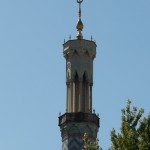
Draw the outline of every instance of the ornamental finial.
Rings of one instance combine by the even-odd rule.
[[[79,17],[78,22],[76,28],[78,32],[77,39],[83,39],[83,37],[81,32],[83,29],[83,24],[81,20],[81,3],[84,1],[82,0],[77,0],[77,2],[79,5],[79,13],[78,11]]]

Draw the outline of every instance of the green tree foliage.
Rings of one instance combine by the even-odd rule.
[[[88,134],[85,133],[84,138],[84,150],[99,150],[98,142],[98,138],[97,140],[93,142],[92,140],[92,143],[88,135]]]
[[[150,150],[150,115],[146,118],[141,119],[144,112],[144,110],[142,109],[138,110],[135,106],[131,111],[131,102],[129,99],[126,108],[122,110],[121,124],[120,133],[116,134],[116,132],[114,128],[111,132],[111,140],[112,144],[110,150]]]
[[[143,119],[140,123],[140,126],[138,130],[139,136],[139,150],[150,150],[150,113],[148,117]]]

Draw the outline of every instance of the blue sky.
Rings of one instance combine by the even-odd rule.
[[[41,0],[0,0],[0,92],[0,150],[7,150],[61,150],[61,138],[58,123],[58,114],[65,111],[66,90],[65,83],[65,59],[63,58],[62,47],[64,39],[68,40],[70,34],[73,40],[77,35],[75,27],[77,22],[77,7],[76,0]],[[110,131],[113,127],[119,130],[120,124],[121,109],[125,106],[128,98],[130,98],[134,106],[145,108],[145,116],[150,110],[150,0],[84,0],[82,7],[82,19],[85,27],[83,33],[85,39],[90,39],[92,34],[97,44],[97,54],[94,65],[93,106],[100,115],[101,121],[101,125],[98,136],[100,146],[105,150],[110,146]]]

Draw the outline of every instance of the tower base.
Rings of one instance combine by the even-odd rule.
[[[83,138],[85,133],[87,133],[88,134],[91,141],[95,141],[96,140],[99,126],[99,117],[95,114],[91,114],[79,112],[77,113],[67,113],[59,117],[59,124],[61,132],[62,140],[62,150],[82,150],[84,145]]]

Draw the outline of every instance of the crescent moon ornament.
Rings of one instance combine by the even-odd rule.
[[[76,0],[78,1],[76,2],[81,4],[83,1],[84,0]]]

